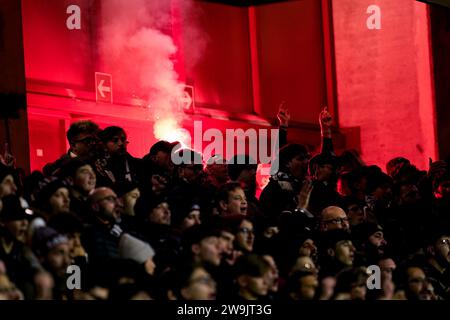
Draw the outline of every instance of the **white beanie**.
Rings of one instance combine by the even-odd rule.
[[[119,254],[121,258],[133,260],[141,264],[148,260],[148,259],[154,257],[155,253],[154,249],[147,243],[138,239],[138,238],[134,237],[127,233],[123,233],[120,240],[119,245]]]

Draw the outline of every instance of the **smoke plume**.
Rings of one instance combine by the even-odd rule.
[[[154,134],[157,139],[173,140],[177,137],[173,133],[179,130],[184,113],[179,102],[184,90],[184,84],[176,70],[175,60],[185,58],[177,56],[177,47],[174,40],[174,36],[182,37],[184,45],[184,52],[189,52],[189,63],[183,63],[184,70],[189,69],[197,63],[205,46],[205,38],[195,23],[199,13],[195,8],[191,0],[173,0],[169,1],[151,0],[108,0],[101,3],[102,26],[100,36],[100,55],[99,64],[102,69],[113,74],[115,94],[142,99],[146,102],[154,124]],[[174,26],[181,26],[182,34],[174,35]]]

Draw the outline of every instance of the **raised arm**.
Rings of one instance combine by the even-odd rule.
[[[330,113],[328,112],[328,108],[326,105],[323,110],[321,112],[319,116],[319,120],[321,131],[321,153],[329,153],[334,154],[334,150],[332,140],[331,128],[332,122],[332,117]]]
[[[277,116],[279,123],[279,148],[281,148],[285,145],[287,144],[287,132],[289,124],[290,116],[289,110],[285,107],[285,102],[282,102],[279,107],[279,110]]]

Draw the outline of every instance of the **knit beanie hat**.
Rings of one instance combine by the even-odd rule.
[[[309,164],[309,168],[310,174],[313,174],[315,170],[314,171],[316,165],[323,165],[328,164],[332,165],[335,169],[338,167],[339,163],[339,159],[335,154],[328,152],[324,152],[326,153],[321,153],[317,154],[310,159]]]
[[[131,234],[124,233],[121,237],[119,244],[119,254],[121,258],[126,259],[133,260],[141,264],[154,256],[155,252],[151,246],[147,243],[135,237],[130,235]]]
[[[64,178],[70,177],[74,177],[78,169],[83,166],[87,165],[91,165],[91,163],[82,159],[78,157],[70,159],[67,163],[63,164],[65,165],[61,168],[61,176]]]
[[[37,196],[36,205],[39,209],[46,210],[48,205],[48,202],[51,197],[58,189],[63,188],[69,188],[67,184],[63,181],[59,179],[45,179],[43,183],[43,185]]]
[[[204,239],[210,237],[220,237],[220,231],[212,226],[204,224],[199,224],[193,226],[189,228],[185,231],[183,240],[184,248],[188,251],[190,251],[192,245],[200,243]]]
[[[33,244],[34,250],[38,256],[44,256],[50,251],[57,246],[64,243],[68,243],[68,238],[65,236],[59,233],[55,230],[49,227],[42,227],[37,229],[34,233],[33,240]]]
[[[100,131],[98,135],[100,139],[103,143],[106,143],[110,141],[116,136],[122,133],[126,134],[123,128],[116,126],[109,126]]]
[[[118,198],[123,197],[123,196],[137,188],[138,188],[138,185],[136,183],[128,181],[118,182],[114,187],[114,190]]]
[[[149,151],[149,155],[155,155],[160,151],[170,154],[172,152],[173,148],[179,144],[179,142],[170,142],[163,140],[161,140],[152,145]]]
[[[352,237],[349,232],[346,231],[342,229],[336,229],[334,230],[330,230],[323,233],[320,236],[318,244],[319,244],[319,248],[322,252],[326,252],[326,250],[330,248],[334,248],[337,243],[341,241],[350,240],[352,240]]]
[[[26,200],[16,195],[9,195],[2,198],[2,202],[3,206],[0,213],[0,221],[15,221],[20,220],[29,219],[33,218],[33,210],[29,209],[28,204]]]
[[[283,146],[279,151],[278,159],[279,163],[279,167],[281,171],[285,171],[287,163],[297,156],[301,156],[302,158],[309,159],[311,156],[308,150],[304,145],[296,144],[290,144]]]
[[[355,226],[352,230],[352,240],[353,240],[355,244],[361,244],[369,240],[367,239],[374,234],[379,231],[383,231],[383,228],[379,225],[375,223],[369,222],[365,222]]]
[[[70,213],[60,213],[50,217],[48,222],[48,226],[54,229],[58,232],[62,234],[71,235],[77,233],[82,233],[84,227],[82,222],[80,218],[76,214]]]
[[[169,199],[168,201],[172,215],[172,225],[176,226],[182,223],[182,222],[192,211],[197,210],[201,210],[198,199],[191,199],[187,197],[179,197],[177,198]]]

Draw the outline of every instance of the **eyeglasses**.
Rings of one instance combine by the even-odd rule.
[[[334,224],[336,225],[341,224],[348,223],[349,220],[348,217],[344,217],[346,218],[336,218],[323,221],[328,224]]]

